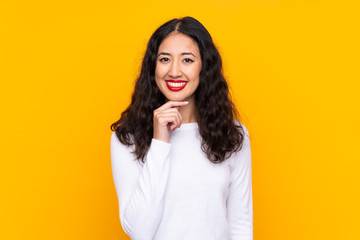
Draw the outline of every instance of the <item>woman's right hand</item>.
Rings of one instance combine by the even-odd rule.
[[[170,131],[180,127],[182,120],[181,116],[178,110],[181,106],[185,106],[189,103],[185,101],[178,102],[173,101],[169,101],[154,111],[153,118],[153,138],[162,141],[169,143],[169,139]]]

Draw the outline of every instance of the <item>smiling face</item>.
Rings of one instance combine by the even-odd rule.
[[[200,53],[196,42],[188,36],[176,31],[169,34],[161,43],[158,50],[156,63],[155,76],[156,83],[160,90],[167,99],[173,101],[192,101],[194,98],[194,93],[198,86],[202,65]]]

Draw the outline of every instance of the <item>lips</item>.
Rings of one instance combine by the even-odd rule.
[[[187,85],[188,81],[182,80],[167,80],[165,81],[168,88],[169,89],[172,91],[179,91],[183,89]]]

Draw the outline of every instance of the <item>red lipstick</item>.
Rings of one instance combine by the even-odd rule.
[[[188,81],[182,80],[167,80],[165,81],[168,88],[172,91],[179,91],[183,89],[187,85]]]

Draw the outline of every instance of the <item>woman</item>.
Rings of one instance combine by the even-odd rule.
[[[174,19],[159,27],[150,38],[142,64],[140,75],[136,82],[131,104],[122,114],[120,119],[111,126],[113,133],[111,137],[111,162],[114,181],[119,203],[120,221],[125,232],[134,240],[156,239],[165,240],[187,239],[207,240],[252,239],[253,233],[252,187],[251,180],[251,157],[249,137],[246,128],[237,120],[237,112],[230,99],[227,84],[222,74],[222,61],[209,33],[200,22],[190,16],[179,19]]]

